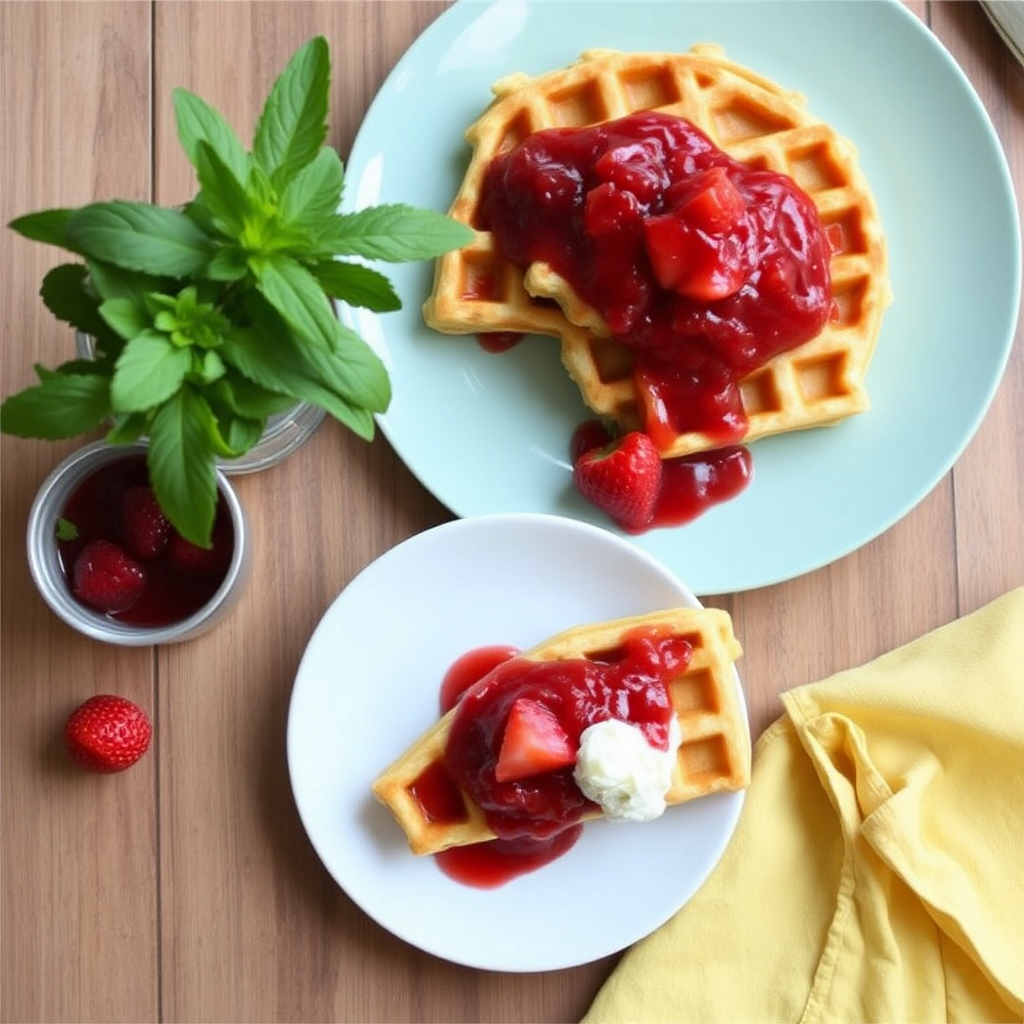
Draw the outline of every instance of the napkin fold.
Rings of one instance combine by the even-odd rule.
[[[844,1021],[940,1022],[1024,1020],[1024,588],[857,669],[782,694],[784,713],[756,744],[751,784],[734,837],[714,872],[689,903],[663,927],[628,951],[597,995],[585,1022]]]

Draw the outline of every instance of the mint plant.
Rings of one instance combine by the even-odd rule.
[[[269,417],[303,401],[319,406],[364,440],[374,437],[374,417],[390,404],[390,383],[383,363],[356,332],[340,324],[333,300],[385,313],[402,307],[389,279],[364,261],[401,262],[432,258],[468,242],[471,231],[445,215],[396,203],[340,213],[345,167],[326,140],[331,68],[327,40],[316,36],[292,57],[269,93],[248,152],[224,118],[201,98],[179,88],[173,98],[179,140],[196,172],[199,192],[180,209],[119,200],[36,212],[16,219],[8,226],[26,238],[60,247],[80,258],[47,272],[39,294],[53,315],[95,339],[95,358],[70,360],[53,369],[36,366],[39,383],[7,398],[0,406],[0,431],[23,437],[59,440],[105,427],[111,444],[148,438],[148,470],[159,503],[177,531],[196,544],[209,544],[216,502],[215,459],[240,457],[258,441]]]

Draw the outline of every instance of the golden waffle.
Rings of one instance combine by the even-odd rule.
[[[689,120],[735,159],[753,167],[786,173],[811,197],[835,250],[830,265],[836,316],[817,337],[777,357],[742,381],[739,390],[750,425],[745,440],[834,422],[868,407],[864,379],[891,296],[884,234],[872,194],[858,164],[855,146],[806,109],[806,99],[727,59],[719,47],[703,43],[682,54],[590,50],[570,67],[531,78],[519,73],[494,84],[494,101],[466,133],[473,156],[450,212],[477,232],[470,246],[448,253],[437,262],[433,291],[423,309],[428,325],[447,334],[512,330],[560,337],[563,361],[590,409],[630,430],[643,425],[643,400],[633,380],[631,352],[609,336],[603,321],[547,265],[535,264],[524,274],[497,254],[491,234],[480,229],[478,206],[484,174],[491,160],[538,130],[555,127],[584,127],[641,110],[654,110]],[[683,455],[718,446],[706,436],[697,432],[678,435],[663,457]]]
[[[519,656],[536,662],[583,658],[620,647],[625,634],[634,628],[656,626],[668,634],[687,638],[693,646],[692,657],[684,673],[669,683],[669,692],[682,735],[672,785],[665,801],[671,806],[714,792],[743,789],[750,778],[750,739],[732,665],[742,652],[727,612],[717,609],[679,608],[568,629]],[[407,751],[378,777],[372,788],[376,797],[392,811],[405,833],[412,851],[419,856],[495,838],[485,819],[484,811],[463,791],[458,791],[464,807],[464,819],[455,823],[430,820],[414,792],[418,782],[428,770],[441,770],[454,710],[447,713],[411,745]]]

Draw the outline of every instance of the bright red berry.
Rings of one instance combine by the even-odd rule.
[[[747,204],[742,194],[732,181],[725,167],[715,166],[689,176],[677,182],[666,192],[666,204],[684,220],[694,227],[712,235],[723,235],[735,230],[747,213]]]
[[[120,505],[120,532],[131,551],[136,557],[146,560],[158,559],[166,549],[171,533],[171,524],[158,503],[153,489],[145,486],[130,486],[122,493]]]
[[[649,435],[634,430],[604,447],[590,450],[579,457],[574,466],[573,480],[580,493],[612,518],[627,532],[639,532],[649,525],[653,516],[661,484],[662,464],[660,454]]]
[[[152,726],[145,712],[133,702],[119,696],[102,694],[91,698],[78,707],[67,720],[65,728],[66,745],[72,761],[81,768],[96,773],[113,773],[122,771],[134,764],[147,752],[152,734]]]
[[[731,296],[742,287],[753,268],[754,251],[751,247],[751,229],[747,219],[746,202],[723,168],[714,166],[671,187],[666,198],[669,205],[665,213],[647,218],[644,224],[645,243],[652,270],[661,287],[701,302],[714,302]]]
[[[225,571],[230,557],[230,547],[215,535],[210,547],[204,548],[189,541],[177,533],[172,533],[167,550],[167,559],[170,566],[178,573],[188,576],[208,576]]]
[[[576,759],[576,752],[567,734],[553,711],[545,705],[526,697],[515,700],[511,707],[495,769],[495,777],[499,782],[512,781],[560,769],[572,765]]]
[[[84,603],[100,611],[111,613],[122,612],[129,608],[139,599],[146,585],[146,571],[120,545],[108,540],[97,540],[87,545],[77,557],[72,568],[72,589],[75,596]]]

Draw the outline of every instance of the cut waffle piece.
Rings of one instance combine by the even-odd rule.
[[[714,792],[740,790],[748,785],[750,776],[750,737],[733,664],[742,652],[727,612],[708,608],[678,608],[568,629],[518,656],[538,662],[596,657],[620,646],[626,633],[638,628],[656,627],[660,634],[686,638],[692,644],[692,656],[684,671],[668,684],[669,696],[683,736],[666,802],[670,807]],[[447,783],[462,805],[442,821],[428,814],[417,794],[417,788],[435,785],[435,773],[445,776],[445,750],[455,710],[451,710],[422,735],[373,782],[373,794],[393,812],[414,854],[424,855],[496,838],[480,806],[447,775]]]
[[[818,336],[773,359],[739,383],[749,425],[745,440],[835,422],[869,407],[864,380],[879,335],[883,313],[892,300],[883,227],[854,145],[807,109],[805,98],[727,59],[720,47],[703,43],[684,53],[630,53],[608,50],[588,50],[570,67],[531,78],[519,73],[494,84],[494,101],[465,134],[473,149],[468,169],[449,213],[476,230],[472,244],[443,256],[436,265],[433,290],[424,307],[424,318],[432,328],[446,333],[523,332],[559,337],[563,361],[589,409],[629,430],[644,426],[645,401],[634,380],[630,349],[611,337],[599,315],[576,296],[565,281],[541,263],[522,270],[505,261],[481,223],[479,207],[484,176],[492,158],[513,148],[535,131],[557,127],[585,127],[646,109],[688,119],[729,155],[748,166],[785,173],[812,198],[834,250],[830,264],[835,316]],[[686,455],[718,446],[708,435],[688,431],[661,450],[664,457]]]

